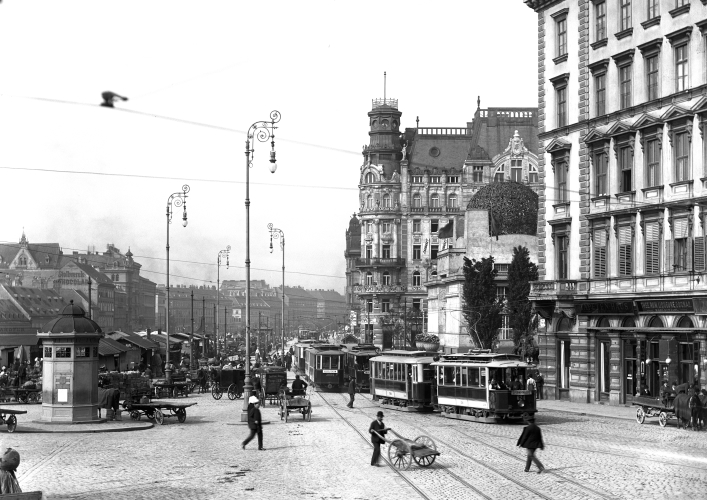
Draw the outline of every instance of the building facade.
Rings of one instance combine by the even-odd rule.
[[[705,123],[707,119],[707,6],[704,1],[667,0],[640,2],[625,0],[525,0],[538,13],[539,176],[544,182],[538,217],[539,282],[532,285],[531,298],[545,325],[539,338],[541,363],[547,396],[581,402],[607,401],[613,404],[629,403],[641,387],[656,395],[661,380],[705,384],[707,293],[705,278],[705,210],[707,190]]]
[[[472,121],[461,127],[419,127],[419,118],[414,128],[401,129],[401,113],[396,99],[375,99],[369,114],[369,143],[363,147],[364,162],[360,169],[360,193],[358,219],[361,226],[360,257],[354,257],[353,294],[365,339],[383,346],[383,325],[389,322],[386,316],[402,312],[403,308],[426,309],[427,290],[424,285],[436,271],[438,253],[442,248],[436,232],[459,214],[477,191],[488,183],[511,181],[522,183],[538,191],[542,188],[535,151],[537,140],[537,110],[533,108],[498,108],[480,109],[480,100]]]

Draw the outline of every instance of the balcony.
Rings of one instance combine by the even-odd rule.
[[[401,267],[405,266],[405,259],[401,258],[356,258],[355,263],[355,267],[384,267],[388,266],[393,267]]]
[[[577,280],[557,280],[555,281],[539,281],[531,282],[531,290],[530,295],[534,296],[537,298],[544,296],[572,295],[577,291]]]
[[[354,293],[358,294],[399,293],[404,293],[407,291],[407,287],[403,285],[354,285],[353,288]]]

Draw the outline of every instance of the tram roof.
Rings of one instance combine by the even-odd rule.
[[[372,344],[350,344],[345,346],[345,350],[352,353],[359,354],[364,354],[380,352],[379,348]]]
[[[313,348],[307,349],[314,354],[319,355],[343,355],[344,353],[343,351],[339,350],[315,347]]]
[[[432,362],[437,353],[433,353],[425,351],[414,351],[394,350],[392,351],[384,351],[378,356],[371,358],[371,361],[389,362],[393,362],[397,363],[409,361],[412,362]]]
[[[530,367],[531,365],[521,359],[518,355],[503,353],[466,353],[442,355],[439,360],[432,364],[436,366],[443,365],[478,364],[482,364],[495,367],[511,366],[522,367]]]

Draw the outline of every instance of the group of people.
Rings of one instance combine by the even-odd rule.
[[[526,390],[531,391],[535,394],[537,399],[543,399],[543,392],[544,378],[538,371],[537,373],[529,375],[528,379],[524,381],[520,376],[513,376],[509,387],[502,378],[502,373],[497,380],[496,376],[492,376],[488,386],[489,389],[494,390]]]
[[[667,380],[663,380],[659,393],[659,397],[665,406],[669,406],[671,401],[679,394],[682,393],[692,396],[698,396],[703,405],[707,404],[707,389],[700,389],[700,385],[697,381],[692,385],[688,383],[679,384],[675,381],[673,381],[669,388]],[[642,385],[637,395],[652,396],[646,385]]]
[[[3,365],[0,372],[0,387],[22,387],[27,384],[34,385],[40,381],[42,376],[42,365],[43,359],[36,357],[32,366],[28,360],[21,362],[17,360],[11,365],[9,369]]]

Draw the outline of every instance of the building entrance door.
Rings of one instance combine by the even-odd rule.
[[[635,395],[638,382],[640,381],[637,378],[637,363],[635,359],[627,359],[625,363],[625,401],[627,404],[633,401],[633,396]]]

